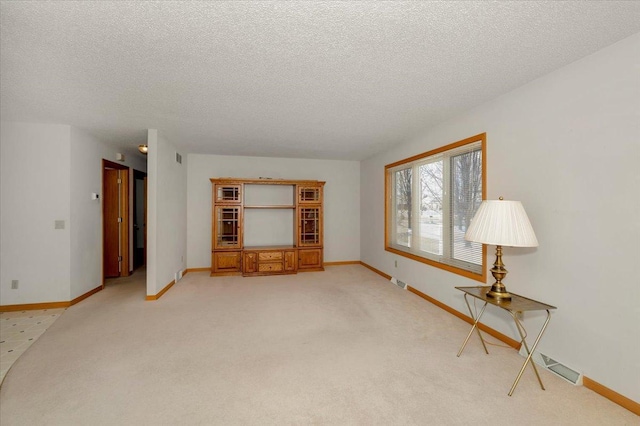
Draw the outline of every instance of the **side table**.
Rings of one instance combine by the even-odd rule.
[[[488,352],[485,342],[477,326],[488,304],[498,307],[508,312],[513,318],[521,338],[521,342],[524,346],[527,353],[527,357],[508,394],[511,397],[527,365],[530,363],[533,368],[542,389],[545,389],[534,362],[531,361],[532,356],[550,320],[550,311],[557,308],[525,297],[510,293],[512,297],[510,301],[499,300],[486,296],[492,287],[489,286],[475,286],[471,287],[454,287],[464,293],[464,298],[470,314],[473,321],[473,325],[457,355],[459,358],[475,329],[487,354]],[[548,313],[546,319],[536,338],[532,348],[529,347],[526,341],[527,332],[516,314],[527,311],[536,311],[538,310],[544,310]],[[468,295],[484,302],[479,314],[475,318],[468,299]]]

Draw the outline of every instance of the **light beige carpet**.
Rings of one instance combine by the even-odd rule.
[[[358,265],[329,267],[323,272],[274,277],[209,277],[207,273],[189,273],[157,302],[144,302],[144,275],[118,281],[90,298],[68,309],[13,366],[0,390],[0,424],[5,425],[295,425],[447,425],[468,424],[491,425],[638,425],[639,417],[585,388],[571,385],[544,370],[540,373],[548,390],[542,392],[531,370],[526,371],[512,398],[506,395],[524,359],[511,349],[489,345],[490,355],[485,355],[476,336],[459,359],[455,356],[470,325]]]

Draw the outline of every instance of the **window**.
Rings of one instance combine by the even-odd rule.
[[[469,224],[485,195],[485,153],[486,133],[478,135],[386,166],[385,250],[393,252],[485,283],[485,269],[486,251],[482,244],[465,241],[464,235]]]

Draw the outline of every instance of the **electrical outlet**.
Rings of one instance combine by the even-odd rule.
[[[12,280],[11,283],[11,289],[18,289],[19,287],[19,281],[17,280]]]
[[[396,259],[394,263],[396,264],[394,265],[397,269],[398,264]]]
[[[54,229],[58,230],[59,229],[65,229],[65,221],[63,220],[55,220],[54,225]]]

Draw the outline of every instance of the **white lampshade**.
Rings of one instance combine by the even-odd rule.
[[[481,204],[470,224],[465,236],[465,240],[486,244],[517,247],[538,247],[538,242],[527,215],[520,201],[492,200],[485,200]]]

